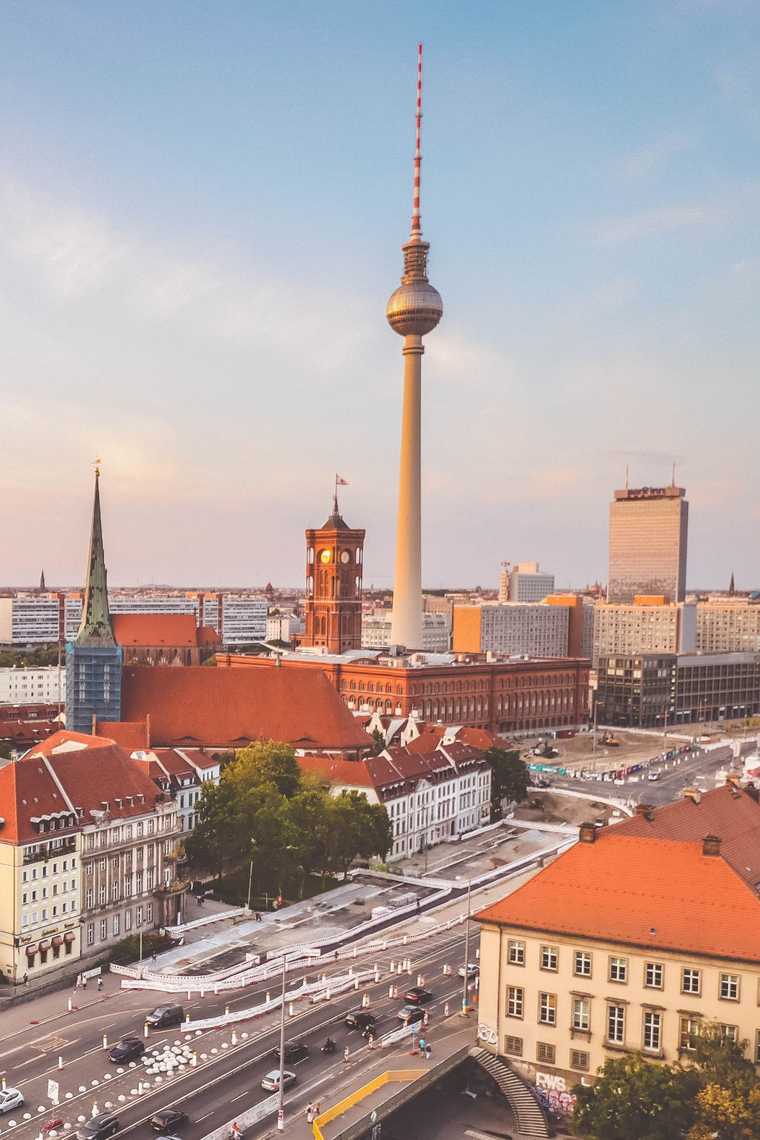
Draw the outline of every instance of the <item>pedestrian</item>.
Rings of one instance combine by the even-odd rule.
[[[432,1048],[430,1043],[426,1041],[425,1055],[427,1060],[430,1060],[432,1052]]]
[[[314,1105],[314,1115],[316,1121],[321,1114],[321,1101],[317,1100]]]
[[[99,992],[102,990],[103,986],[103,981],[101,976],[98,976],[97,983],[97,988]]]
[[[373,1033],[369,1032],[367,1040],[369,1050],[374,1048],[374,1042],[375,1038]]]
[[[75,991],[78,991],[80,987],[81,983],[81,976],[78,974],[75,979],[74,988]]]
[[[28,972],[25,972],[24,976],[23,977],[23,983],[25,986],[28,982]]]
[[[348,1063],[350,1054],[350,1050],[347,1045],[344,1049],[343,1056],[344,1063]]]
[[[87,980],[86,976],[82,975],[82,988],[85,989],[87,988]]]
[[[151,961],[155,963],[157,959],[157,955],[155,950],[153,950],[151,954]]]
[[[424,1056],[426,1047],[426,1042],[424,1038],[420,1036],[418,1043],[420,1051]]]
[[[312,1124],[314,1116],[314,1111],[313,1104],[309,1103],[306,1108],[306,1115],[307,1123]]]
[[[195,900],[197,908],[198,906],[199,908],[201,904],[201,900],[199,896],[196,896]]]

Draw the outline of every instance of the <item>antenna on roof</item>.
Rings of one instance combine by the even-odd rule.
[[[626,464],[625,469],[625,489],[628,490],[629,488],[629,466],[630,465]]]
[[[671,486],[675,488],[676,480],[676,463],[677,462],[673,461],[672,468],[672,475]]]
[[[411,237],[422,235],[420,200],[421,174],[421,137],[423,45],[421,41],[418,45],[418,58],[416,104],[415,141],[414,171],[413,182],[413,202],[411,226]]]

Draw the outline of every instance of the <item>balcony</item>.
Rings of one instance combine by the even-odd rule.
[[[23,867],[34,863],[47,862],[52,859],[68,855],[76,851],[76,836],[71,836],[56,842],[55,846],[48,844],[36,845],[34,849],[25,850],[23,857]]]

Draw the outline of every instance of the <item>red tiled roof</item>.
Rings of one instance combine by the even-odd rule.
[[[251,741],[272,739],[304,748],[345,750],[367,748],[372,742],[359,726],[323,672],[279,669],[229,669],[194,666],[181,668],[142,666],[129,666],[123,670],[122,713],[126,720],[142,720],[151,715],[151,742],[159,746],[192,746],[239,747]]]
[[[0,770],[0,816],[4,821],[0,831],[0,841],[15,843],[34,841],[42,837],[31,822],[31,817],[40,817],[70,810],[42,761],[28,752],[25,757],[14,763],[5,764]],[[57,838],[73,833],[73,827],[55,833]]]
[[[115,614],[112,618],[114,633],[117,643],[123,646],[189,648],[195,648],[198,643],[196,620],[193,614]]]
[[[641,813],[614,825],[614,834],[619,835],[692,841],[701,841],[707,834],[721,838],[721,854],[743,878],[753,886],[760,884],[760,804],[745,791],[731,785],[726,785],[698,795],[699,803],[688,797],[653,810],[651,821]]]
[[[116,722],[98,721],[96,726],[98,734],[108,738],[130,752],[146,749],[149,745],[147,725],[146,721],[128,722],[124,721]]]
[[[12,744],[21,746],[33,743],[41,738],[45,737],[56,729],[57,722],[48,720],[30,721],[14,721],[10,720],[4,721],[0,720],[0,739],[7,740]]]
[[[221,638],[215,629],[210,626],[200,626],[197,631],[197,637],[198,645],[205,646],[216,646],[221,643]]]
[[[521,888],[474,916],[481,922],[616,942],[656,950],[670,950],[760,962],[760,899],[722,856],[703,856],[701,843],[619,835],[614,827],[591,843],[579,842]]]
[[[309,754],[298,758],[299,766],[302,772],[313,775],[331,784],[344,784],[359,787],[373,788],[374,784],[366,761],[353,761],[333,755],[325,754]]]
[[[458,743],[462,743],[485,751],[493,747],[507,747],[506,742],[494,734],[485,729],[467,726],[458,727],[455,738]],[[409,743],[410,750],[417,752],[425,752],[434,750],[449,730],[441,725],[427,725],[421,726],[421,735]]]

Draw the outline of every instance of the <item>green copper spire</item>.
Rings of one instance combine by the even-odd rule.
[[[101,519],[99,487],[100,470],[96,466],[94,500],[90,543],[86,577],[85,594],[82,612],[82,619],[75,641],[76,645],[83,645],[107,647],[116,645],[108,604],[107,585],[107,575],[104,554]]]

